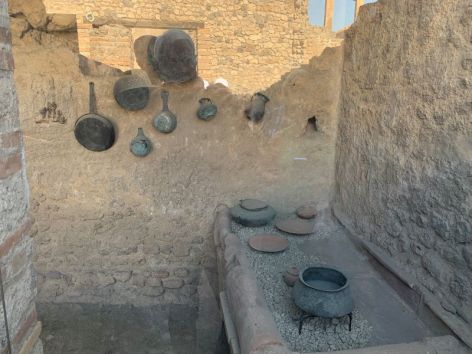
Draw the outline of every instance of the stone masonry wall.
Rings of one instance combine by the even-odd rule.
[[[229,81],[232,92],[245,93],[264,89],[280,79],[281,75],[303,64],[307,64],[310,58],[321,53],[324,48],[338,46],[341,41],[335,34],[327,30],[309,25],[307,0],[243,0],[239,1],[221,0],[182,0],[171,2],[149,0],[99,1],[84,0],[71,2],[62,0],[44,0],[47,13],[77,14],[79,41],[81,53],[93,59],[123,70],[131,69],[134,65],[132,50],[132,29],[140,27],[162,29],[174,27],[196,31],[199,65],[199,74],[202,78],[211,82],[221,77]],[[94,18],[93,24],[84,19],[85,14],[92,14]]]
[[[22,135],[19,125],[19,117],[15,85],[13,79],[14,64],[12,55],[11,40],[8,12],[8,4],[4,1],[0,1],[0,270],[2,275],[10,336],[13,352],[18,353],[23,349],[22,353],[30,353],[35,347],[35,353],[42,353],[41,344],[38,339],[41,326],[37,319],[34,300],[36,293],[36,287],[32,270],[32,227],[33,221],[27,212],[29,199],[25,168]],[[0,306],[0,352],[7,352],[7,341],[3,310]]]
[[[359,19],[346,35],[344,73],[341,100],[339,132],[337,146],[336,181],[334,209],[339,218],[365,240],[373,243],[388,253],[404,271],[414,277],[425,296],[425,301],[470,345],[472,322],[472,98],[472,6],[469,0],[381,0],[376,4],[362,7]]]
[[[145,110],[133,113],[120,109],[111,92],[120,72],[77,55],[73,34],[30,31],[20,38],[27,22],[19,17],[13,20],[13,44],[17,65],[15,79],[19,94],[21,124],[24,130],[31,195],[31,209],[36,221],[35,265],[38,273],[39,302],[78,302],[145,305],[195,302],[198,298],[197,287],[202,278],[215,279],[215,254],[211,237],[211,227],[215,208],[220,201],[231,204],[245,197],[263,198],[282,211],[291,211],[301,204],[314,200],[321,208],[327,206],[334,174],[334,143],[342,57],[341,48],[330,48],[306,65],[286,74],[282,80],[273,84],[266,92],[271,98],[263,123],[255,126],[248,122],[243,112],[250,100],[250,95],[236,96],[219,84],[204,90],[201,79],[187,85],[170,86],[170,107],[178,116],[178,128],[170,135],[159,134],[151,125],[152,117],[162,109],[158,90],[153,92],[150,104]],[[114,120],[118,131],[118,140],[110,150],[102,153],[89,152],[76,142],[73,131],[77,118],[88,111],[88,81],[96,82],[98,111]],[[155,145],[153,152],[146,158],[135,158],[129,151],[129,144],[140,126]],[[220,109],[214,121],[204,122],[195,118],[199,99],[206,96],[212,98]],[[313,116],[317,117],[319,130],[315,131],[306,121]]]

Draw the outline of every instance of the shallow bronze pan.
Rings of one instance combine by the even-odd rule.
[[[94,83],[90,82],[89,86],[90,92],[89,105],[90,103],[90,112],[78,118],[75,125],[74,133],[77,140],[80,144],[89,150],[98,152],[107,150],[112,147],[115,141],[115,129],[111,121],[97,113],[95,92],[94,87]]]

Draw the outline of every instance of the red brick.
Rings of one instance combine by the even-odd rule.
[[[7,178],[11,176],[21,170],[22,166],[22,157],[21,152],[17,151],[15,154],[4,157],[0,157],[0,180],[3,179]]]
[[[18,147],[18,149],[21,145],[21,131],[15,131],[7,133],[3,134],[0,134],[0,149],[9,149]]]
[[[28,236],[34,221],[31,217],[27,216],[22,226],[20,226],[18,230],[9,237],[0,246],[0,258],[1,258],[8,254],[23,238]]]
[[[150,276],[154,278],[168,278],[169,276],[169,272],[167,271],[159,271],[155,272],[152,272]]]
[[[11,44],[11,31],[7,28],[0,28],[0,43]]]
[[[14,335],[13,333],[13,338],[12,342],[13,346],[19,348],[21,344],[28,334],[32,328],[36,325],[37,321],[37,315],[35,307],[34,308],[34,304],[33,307],[25,318],[21,324],[19,329],[18,330]]]
[[[5,50],[7,49],[4,48],[0,49],[0,70],[11,71],[15,70],[14,69],[14,63],[12,54],[10,50]]]

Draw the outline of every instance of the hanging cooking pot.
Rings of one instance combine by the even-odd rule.
[[[184,31],[176,29],[171,29],[155,39],[150,41],[149,54],[149,62],[162,80],[166,82],[179,83],[190,81],[195,79],[197,75],[197,59],[195,46],[191,37]]]
[[[134,111],[140,110],[145,108],[149,102],[151,82],[146,73],[142,70],[131,70],[126,72],[124,76],[117,80],[114,86],[114,96],[118,104],[123,108],[127,110]]]
[[[256,123],[260,122],[262,119],[265,113],[265,107],[266,105],[270,100],[267,96],[260,92],[254,94],[252,98],[250,107],[245,111],[247,118],[252,121]]]
[[[75,124],[74,134],[78,142],[83,146],[89,150],[98,152],[107,150],[112,147],[115,141],[115,130],[113,125],[110,120],[98,114],[97,115],[96,103],[96,99],[94,87],[94,82],[89,82],[89,98],[90,112],[78,118]]]
[[[175,115],[170,111],[168,106],[169,92],[164,90],[161,92],[161,96],[163,104],[163,108],[161,112],[153,119],[153,126],[159,131],[167,134],[172,132],[176,129],[177,125],[177,119]]]
[[[199,118],[203,120],[208,121],[215,117],[217,113],[218,110],[216,105],[214,104],[210,98],[202,98],[199,100],[200,106],[197,112],[198,119]]]

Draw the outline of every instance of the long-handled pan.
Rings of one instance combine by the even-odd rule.
[[[95,91],[93,82],[90,82],[89,87],[90,112],[78,118],[75,125],[74,133],[77,140],[80,144],[89,150],[98,152],[107,150],[112,147],[115,141],[115,130],[111,121],[97,113]]]

